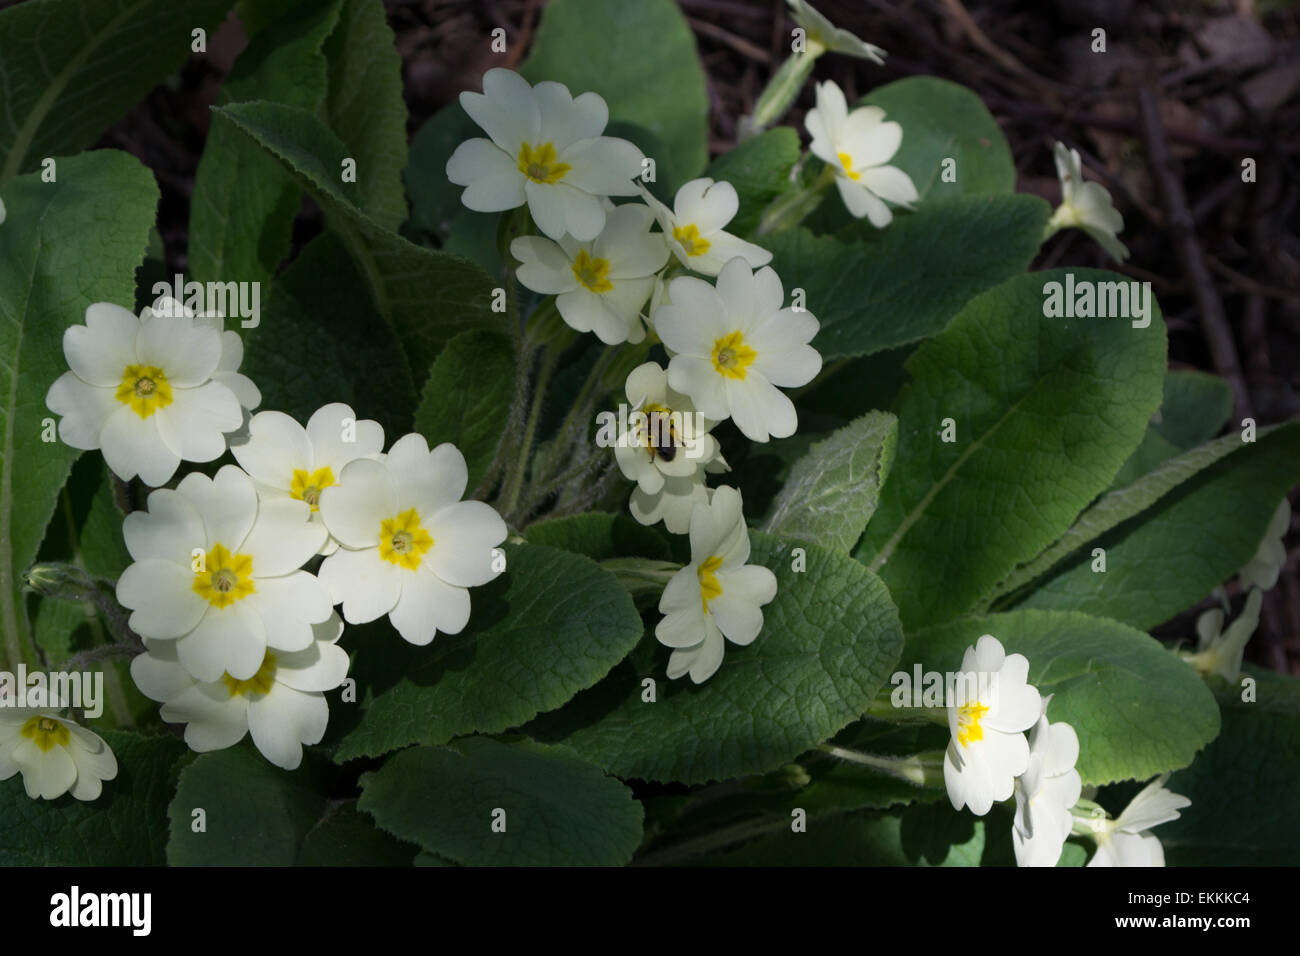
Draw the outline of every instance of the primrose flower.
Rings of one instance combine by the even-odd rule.
[[[618,466],[625,477],[636,482],[640,490],[651,496],[658,494],[669,478],[689,478],[720,456],[717,440],[708,433],[715,423],[696,412],[690,399],[669,387],[667,373],[657,363],[649,362],[638,367],[629,374],[625,387],[626,396],[636,414],[629,416],[628,426],[615,442],[615,456]]]
[[[699,684],[711,677],[721,664],[725,649],[724,638],[742,646],[752,643],[763,627],[762,606],[772,602],[777,590],[776,576],[766,567],[746,564],[750,555],[750,543],[739,491],[727,486],[716,489],[709,504],[696,503],[690,521],[691,563],[675,574],[666,587],[658,607],[665,616],[656,627],[656,639],[673,649],[666,672],[671,680],[689,673],[692,682]]]
[[[1153,781],[1133,799],[1117,820],[1088,820],[1098,847],[1087,867],[1163,867],[1165,863],[1163,848],[1158,838],[1147,832],[1156,826],[1180,818],[1180,810],[1192,804],[1187,797],[1173,793],[1163,787],[1169,775],[1165,775]]]
[[[73,721],[58,716],[55,712],[30,708],[0,707],[0,782],[21,772],[27,796],[52,800],[68,792],[77,800],[92,801],[101,795],[102,781],[114,779],[118,771],[117,761],[112,751],[101,737]]]
[[[874,227],[883,228],[891,222],[893,215],[886,201],[905,208],[919,199],[919,194],[909,176],[899,168],[887,164],[901,146],[903,130],[897,122],[884,120],[885,112],[880,107],[864,106],[849,112],[843,91],[831,80],[815,86],[816,107],[807,114],[805,124],[811,137],[810,150],[827,164],[834,173],[837,188],[848,211],[857,218],[867,217]]]
[[[984,635],[964,653],[961,678],[957,683],[955,699],[948,702],[948,721],[952,737],[945,753],[944,778],[950,800],[955,810],[968,806],[975,815],[985,815],[994,803],[1012,797],[1016,778],[1028,769],[1030,748],[1023,733],[1036,723],[1043,709],[1039,691],[1027,683],[1028,661],[1022,654],[1006,654],[1001,643],[991,635]]]
[[[86,308],[86,324],[69,326],[63,337],[64,352],[70,368],[49,387],[45,404],[60,417],[59,435],[66,444],[80,449],[101,449],[107,465],[125,481],[138,474],[145,483],[156,487],[170,480],[181,461],[206,462],[218,458],[227,448],[226,433],[238,430],[243,422],[242,402],[260,402],[256,388],[235,370],[243,353],[236,332],[231,343],[210,320],[182,314],[168,315],[145,308],[138,318],[128,310],[110,303],[95,303]]]
[[[1083,181],[1081,160],[1078,151],[1069,149],[1061,141],[1054,145],[1054,159],[1062,191],[1062,202],[1047,224],[1048,235],[1062,228],[1075,227],[1082,229],[1116,259],[1122,261],[1129,256],[1128,250],[1117,237],[1123,228],[1122,215],[1115,209],[1110,194],[1100,183]]]
[[[323,525],[319,512],[319,496],[324,489],[336,483],[343,467],[353,459],[377,456],[382,453],[384,438],[382,426],[373,420],[358,420],[352,408],[344,403],[330,403],[313,413],[305,428],[288,415],[278,411],[262,411],[251,418],[247,441],[230,446],[232,454],[250,476],[261,500],[296,499],[309,505],[311,521]],[[321,549],[322,554],[332,553],[338,546],[334,538],[327,538]]]
[[[882,65],[887,51],[863,41],[848,31],[834,26],[826,17],[804,0],[787,0],[792,16],[797,25],[804,29],[808,43],[808,52],[814,55],[826,50],[869,60]]]
[[[695,277],[678,277],[670,283],[671,304],[660,307],[653,318],[656,330],[671,355],[667,379],[672,388],[689,397],[697,410],[715,421],[733,417],[738,428],[754,442],[791,436],[797,428],[797,414],[792,402],[777,387],[799,387],[811,381],[821,369],[821,356],[809,343],[818,331],[818,322],[811,313],[782,307],[784,294],[781,282],[770,266],[753,273],[744,259],[734,258],[723,267],[715,286]]]
[[[125,542],[134,561],[118,580],[117,595],[120,604],[133,610],[128,623],[140,636],[157,641],[175,641],[179,663],[200,682],[218,681],[225,673],[237,680],[252,679],[262,666],[268,649],[291,652],[306,650],[314,639],[312,626],[328,619],[333,610],[327,589],[312,574],[298,569],[319,550],[327,535],[323,525],[311,523],[307,502],[284,498],[259,502],[252,479],[235,465],[225,465],[213,479],[196,472],[188,474],[174,490],[160,489],[149,494],[147,511],[131,512],[122,523]]]
[[[1286,561],[1285,537],[1290,525],[1291,511],[1289,501],[1283,498],[1268,527],[1254,556],[1239,572],[1238,577],[1243,588],[1257,587],[1262,590],[1268,590],[1276,585]]]
[[[1073,816],[1070,811],[1078,802],[1082,787],[1081,776],[1075,768],[1079,752],[1078,737],[1072,726],[1064,722],[1049,723],[1046,714],[1049,697],[1043,701],[1043,712],[1030,733],[1028,767],[1015,781],[1016,806],[1012,836],[1018,866],[1054,866],[1073,827]]]
[[[337,483],[323,490],[319,506],[328,530],[342,546],[322,563],[319,574],[349,623],[366,623],[386,614],[400,635],[411,644],[426,645],[440,632],[457,634],[467,625],[471,611],[468,588],[484,585],[501,573],[494,566],[494,549],[504,541],[508,531],[502,518],[486,503],[460,500],[467,485],[467,467],[462,452],[447,442],[431,450],[422,436],[413,432],[396,441],[383,461],[356,459],[344,467]]]
[[[672,210],[639,185],[641,195],[658,221],[672,253],[682,265],[698,273],[715,276],[731,258],[742,257],[752,268],[759,268],[770,262],[772,257],[768,250],[738,238],[722,230],[735,216],[739,207],[738,193],[729,182],[700,178],[686,183],[677,191]]]
[[[1202,613],[1197,619],[1198,649],[1194,654],[1185,652],[1180,656],[1204,675],[1216,674],[1233,683],[1239,677],[1245,646],[1258,627],[1263,595],[1259,587],[1251,587],[1241,615],[1224,630],[1225,612],[1220,608],[1213,608]]]
[[[176,643],[145,640],[146,652],[131,660],[131,675],[144,696],[164,704],[159,712],[165,722],[186,724],[184,739],[191,749],[202,753],[231,747],[250,733],[257,749],[273,764],[291,771],[301,764],[303,746],[320,742],[328,723],[328,704],[323,693],[340,686],[349,668],[348,654],[336,645],[344,625],[335,613],[325,620],[313,626],[313,640],[303,649],[291,652],[267,650],[257,671],[248,679],[235,679],[227,673],[215,681],[197,682],[176,657]]]
[[[628,140],[601,135],[608,121],[608,107],[602,97],[590,91],[575,98],[564,84],[548,81],[532,86],[514,71],[498,68],[485,72],[482,93],[462,92],[460,104],[490,138],[473,138],[459,145],[447,162],[446,173],[452,183],[467,187],[461,197],[465,206],[478,212],[499,212],[527,203],[534,222],[544,234],[559,241],[566,232],[579,241],[591,241],[603,230],[606,214],[601,197],[635,195],[632,178],[640,174],[644,154]]]
[[[594,240],[582,243],[567,235],[556,242],[542,237],[523,237],[513,240],[510,253],[522,263],[516,274],[524,286],[539,293],[557,295],[556,307],[566,323],[579,332],[593,332],[608,345],[642,341],[646,335],[639,311],[654,290],[656,273],[665,265],[669,254],[662,235],[649,233],[655,217],[647,207],[633,203],[617,207],[609,205],[604,228]]]
[[[236,331],[224,329],[224,316],[210,313],[196,313],[172,296],[162,296],[144,311],[169,318],[182,316],[193,319],[195,327],[211,328],[221,336],[222,352],[216,369],[212,374],[212,380],[228,387],[238,397],[242,408],[252,410],[261,403],[261,392],[250,378],[238,372],[244,353],[242,338]]]

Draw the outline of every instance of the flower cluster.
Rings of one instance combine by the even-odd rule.
[[[1068,837],[1075,832],[1094,836],[1098,849],[1089,865],[1163,866],[1163,856],[1158,839],[1144,831],[1178,816],[1176,810],[1191,803],[1186,798],[1160,790],[1161,780],[1148,787],[1117,820],[1108,820],[1097,806],[1092,816],[1076,813],[1082,794],[1082,780],[1076,766],[1080,750],[1077,732],[1068,722],[1049,722],[1047,712],[1051,696],[1044,698],[1028,681],[1029,660],[1020,654],[1009,654],[993,635],[984,635],[966,651],[947,713],[951,736],[944,758],[944,780],[953,809],[968,807],[977,815],[986,815],[994,803],[1016,798],[1012,840],[1019,866],[1055,866]]]
[[[196,316],[169,298],[135,316],[115,304],[97,303],[63,337],[69,370],[50,387],[46,403],[61,416],[60,436],[75,448],[99,448],[117,476],[159,486],[172,478],[181,461],[212,462],[229,450],[238,464],[225,464],[211,477],[196,471],[150,493],[146,509],[126,515],[122,534],[133,562],[117,580],[117,597],[146,650],[132,660],[131,673],[142,693],[160,703],[163,720],[185,725],[185,741],[197,752],[230,747],[248,735],[265,758],[288,770],[300,765],[303,747],[321,741],[329,718],[325,694],[344,683],[349,657],[339,645],[344,620],[357,625],[386,615],[403,639],[427,645],[438,631],[457,634],[470,620],[469,588],[488,582],[504,569],[496,548],[506,539],[506,524],[487,504],[462,499],[468,479],[465,459],[450,443],[431,448],[420,434],[405,435],[384,452],[384,429],[340,402],[319,407],[304,426],[279,410],[247,415],[261,400],[255,385],[238,373],[243,345],[218,317]],[[53,715],[39,713],[0,733],[0,776],[22,767],[30,793],[51,796],[72,788],[73,795],[91,800],[116,769],[111,753],[97,736]]]

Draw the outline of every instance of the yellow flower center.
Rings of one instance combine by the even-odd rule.
[[[709,601],[722,595],[723,590],[716,576],[716,572],[721,565],[723,559],[719,556],[713,555],[700,564],[697,572],[704,609],[707,613]]]
[[[172,404],[174,399],[172,389],[162,368],[155,366],[133,364],[125,367],[121,384],[117,388],[115,395],[118,400],[132,408],[141,418],[148,418],[158,410]]]
[[[231,554],[225,546],[218,541],[205,555],[203,569],[195,572],[192,589],[216,608],[223,609],[256,591],[252,575],[253,556],[242,554]]]
[[[335,484],[335,478],[330,468],[326,466],[309,473],[302,469],[295,469],[293,473],[290,490],[291,497],[308,503],[312,512],[318,512],[320,494],[323,489]]]
[[[590,291],[597,294],[602,294],[613,289],[613,285],[608,278],[610,267],[609,261],[603,258],[594,258],[589,255],[586,250],[580,250],[572,265],[573,274],[582,285]]]
[[[20,732],[23,737],[32,740],[41,751],[48,752],[56,746],[66,747],[70,739],[70,733],[68,729],[62,722],[52,718],[43,716],[34,716],[26,721],[23,725]]]
[[[980,720],[990,709],[976,701],[969,704],[962,705],[959,709],[957,740],[962,746],[966,746],[970,743],[982,740],[984,736]]]
[[[559,181],[571,169],[570,165],[558,161],[556,151],[551,142],[541,143],[535,150],[529,143],[522,144],[517,162],[518,170],[536,183],[553,184]]]
[[[434,545],[434,540],[421,525],[417,510],[413,508],[392,518],[384,520],[381,524],[379,539],[379,550],[381,558],[410,570],[416,570],[421,563],[422,557]]]
[[[736,331],[715,341],[712,354],[713,367],[720,375],[741,380],[746,379],[747,369],[757,357],[757,353],[745,343],[741,331]]]
[[[263,695],[269,692],[273,683],[276,666],[276,659],[273,653],[268,650],[258,671],[251,678],[240,680],[233,678],[228,672],[224,673],[221,679],[231,697],[253,694]]]
[[[673,238],[681,245],[688,256],[696,256],[704,254],[709,250],[711,243],[706,239],[700,237],[696,224],[689,224],[683,227],[673,227]]]
[[[853,169],[852,159],[849,153],[840,152],[837,155],[845,174],[850,180],[859,181],[861,174]]]

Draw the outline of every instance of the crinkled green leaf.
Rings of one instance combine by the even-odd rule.
[[[224,281],[261,282],[265,288],[290,250],[292,226],[300,206],[301,189],[276,160],[232,127],[225,117],[215,115],[195,177],[188,244],[190,273],[197,282]],[[241,53],[222,87],[220,102],[273,101],[317,112],[324,107],[328,86],[325,41],[339,23],[340,0],[329,0],[309,8],[300,4],[266,26]]]
[[[44,157],[66,156],[92,145],[102,131],[138,102],[151,88],[174,73],[191,52],[193,29],[213,31],[231,5],[233,0],[193,0],[182,5],[172,0],[42,0],[15,5],[0,13],[0,105],[0,184],[19,173],[38,169]],[[60,161],[59,180],[66,176]]]
[[[788,290],[798,287],[806,291],[806,308],[816,316],[821,327],[813,342],[826,360],[865,355],[917,341],[941,331],[973,296],[1024,270],[1036,253],[1049,210],[1043,200],[1027,196],[960,197],[926,204],[913,215],[898,218],[885,230],[854,229],[851,242],[827,236],[815,236],[802,226],[761,237],[760,244],[773,252],[772,264]]]
[[[635,4],[617,0],[551,0],[545,8],[528,57],[519,70],[532,83],[547,80],[565,83],[575,97],[591,90],[601,95],[608,103],[611,120],[632,122],[648,128],[667,150],[660,157],[648,152],[656,160],[658,180],[673,188],[703,171],[707,160],[707,122],[708,104],[705,81],[693,35],[679,7],[670,0],[639,0]]]
[[[71,325],[84,322],[85,309],[94,302],[107,301],[128,307],[133,303],[133,273],[142,260],[157,206],[158,190],[151,174],[130,155],[106,149],[59,161],[57,181],[45,184],[38,174],[28,174],[6,184],[0,192],[8,217],[0,227],[0,636],[0,662],[17,663],[28,628],[19,591],[21,574],[35,558],[71,464],[80,453],[59,441],[43,441],[46,423],[56,420],[44,403],[48,388],[66,370],[61,335]]]
[[[891,671],[901,646],[901,633],[893,605],[882,583],[849,557],[809,544],[803,562],[795,558],[791,544],[754,532],[751,563],[767,566],[777,574],[778,594],[764,609],[764,628],[749,647],[728,646],[721,668],[701,686],[665,678],[667,648],[657,648],[651,667],[622,665],[609,679],[556,714],[536,722],[529,729],[541,739],[559,743],[620,777],[697,783],[772,770],[828,738],[862,714]],[[643,679],[656,681],[655,702],[644,702]]]
[[[670,558],[670,549],[664,536],[653,527],[643,526],[628,516],[599,512],[588,513],[541,521],[529,526],[524,534],[530,543],[565,549],[584,555],[598,562],[621,557],[642,557],[665,560]]]
[[[871,412],[812,447],[809,453],[795,463],[783,489],[774,502],[764,525],[764,532],[777,536],[820,544],[833,550],[851,552],[875,510],[880,492],[888,476],[897,442],[897,419],[889,413]]]
[[[1143,780],[1166,771],[1185,767],[1219,732],[1219,713],[1212,696],[1194,669],[1147,635],[1118,622],[1074,612],[1018,611],[966,619],[909,634],[898,671],[910,674],[918,663],[924,672],[960,672],[964,651],[985,634],[993,634],[1010,653],[1022,653],[1029,661],[1029,680],[1043,695],[1054,694],[1048,709],[1049,721],[1070,723],[1078,734],[1080,750],[1077,766],[1085,784],[1096,785],[1134,778]]]
[[[490,466],[504,437],[504,423],[508,420],[515,389],[515,354],[509,338],[499,333],[485,332],[465,332],[452,339],[434,362],[415,416],[415,430],[425,436],[431,447],[443,442],[452,442],[465,456],[468,467],[468,489],[475,489]]]
[[[301,866],[410,866],[418,851],[414,845],[402,842],[377,828],[372,818],[360,812],[353,801],[328,811],[304,839],[295,864]]]
[[[305,424],[313,412],[330,401],[350,404],[359,417],[379,420],[390,442],[410,429],[417,396],[401,345],[367,293],[363,276],[338,238],[327,234],[313,239],[274,284],[258,327],[244,331],[247,352],[241,370],[258,384],[263,396],[261,408],[283,411]]]
[[[642,808],[621,782],[559,750],[528,742],[507,743],[484,737],[469,737],[447,747],[417,747],[394,755],[381,769],[362,776],[360,808],[373,816],[382,828],[437,855],[462,864],[506,866],[621,865],[627,863],[641,840]],[[504,821],[504,832],[493,832],[494,818]]]
[[[1231,413],[1233,401],[1231,390],[1226,381],[1214,375],[1190,370],[1177,370],[1166,373],[1161,407],[1153,418],[1139,447],[1122,467],[1112,483],[1112,488],[1123,488],[1150,472],[1166,461],[1207,441],[1219,433]]]
[[[1283,496],[1300,482],[1300,422],[1285,424],[1201,471],[1147,509],[1090,542],[1106,550],[1106,572],[1094,573],[1090,550],[1065,565],[1022,602],[1023,607],[1071,609],[1114,618],[1144,629],[1162,623],[1198,601],[1245,565],[1253,556]],[[1230,435],[1218,441],[1232,447],[1240,435]]]
[[[1165,330],[1157,315],[1146,328],[1133,328],[1126,318],[1060,319],[1043,316],[1045,283],[1064,280],[1062,271],[1023,275],[975,298],[942,333],[919,347],[906,364],[913,378],[898,402],[899,442],[895,466],[856,556],[879,571],[898,605],[905,626],[916,627],[949,619],[968,609],[1016,565],[1029,560],[1064,533],[1081,510],[1103,490],[1139,441],[1160,398],[1165,359]],[[1118,279],[1108,272],[1074,270],[1077,282]],[[955,442],[942,441],[947,419],[955,424]]]
[[[762,211],[775,197],[791,187],[789,175],[791,168],[801,155],[798,133],[791,127],[781,126],[766,131],[742,142],[713,161],[705,174],[716,180],[729,182],[736,188],[740,209],[725,229],[732,234],[746,236],[758,225]]]
[[[470,261],[415,245],[380,225],[362,210],[363,195],[358,184],[341,181],[346,146],[321,121],[304,110],[272,103],[233,104],[218,111],[284,164],[304,188],[308,189],[322,206],[331,229],[335,230],[352,256],[380,315],[398,332],[406,348],[414,380],[423,380],[441,347],[453,336],[469,329],[500,329],[500,315],[492,312],[493,282],[484,271]]]
[[[1213,680],[1223,719],[1223,731],[1190,767],[1173,775],[1166,786],[1173,792],[1186,796],[1192,801],[1177,820],[1160,826],[1153,833],[1161,840],[1169,866],[1210,865],[1293,865],[1300,857],[1300,818],[1295,811],[1295,796],[1300,790],[1300,679],[1248,666],[1241,678],[1255,681],[1253,701],[1243,701],[1244,687],[1217,679]]]
[[[320,819],[326,801],[309,760],[293,772],[286,771],[269,763],[247,740],[240,746],[200,755],[182,770],[175,794],[168,809],[170,836],[166,850],[167,863],[176,866],[290,866],[295,864],[304,839]],[[196,832],[198,809],[202,809],[204,830]]]
[[[633,648],[644,629],[632,602],[611,574],[580,555],[535,545],[506,546],[507,571],[494,582],[471,593],[474,611],[467,629],[458,635],[439,634],[428,648],[398,648],[399,639],[388,634],[389,648],[365,648],[386,655],[382,666],[389,677],[374,680],[358,725],[344,737],[335,755],[338,760],[382,753],[414,743],[440,744],[468,732],[499,732],[521,725],[541,712],[559,707],[580,691],[598,682]],[[366,653],[358,654],[358,684],[366,682]]]
[[[66,794],[51,802],[27,797],[20,774],[0,783],[0,866],[163,866],[167,839],[166,812],[175,782],[177,762],[185,751],[184,743],[168,734],[152,736],[105,730],[101,735],[113,751],[119,767],[117,777],[104,783],[100,798],[86,803]]]

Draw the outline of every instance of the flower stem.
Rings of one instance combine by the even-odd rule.
[[[540,366],[520,444],[518,454],[513,459],[507,473],[501,501],[501,511],[510,523],[518,504],[525,473],[528,468],[537,427],[549,382],[557,361],[557,350],[552,346],[545,346],[540,349]]]
[[[859,764],[920,787],[933,787],[943,785],[943,758],[940,752],[929,752],[906,756],[889,756],[869,754],[827,743],[819,746],[820,750],[834,757],[850,762]]]
[[[825,49],[818,44],[814,44],[808,52],[793,53],[787,58],[773,75],[759,96],[752,115],[741,121],[742,139],[756,135],[781,118],[793,103],[811,73],[816,60]]]
[[[826,190],[834,183],[834,172],[830,166],[824,166],[821,174],[806,186],[789,190],[776,198],[763,212],[754,235],[761,236],[797,226],[821,204]]]

